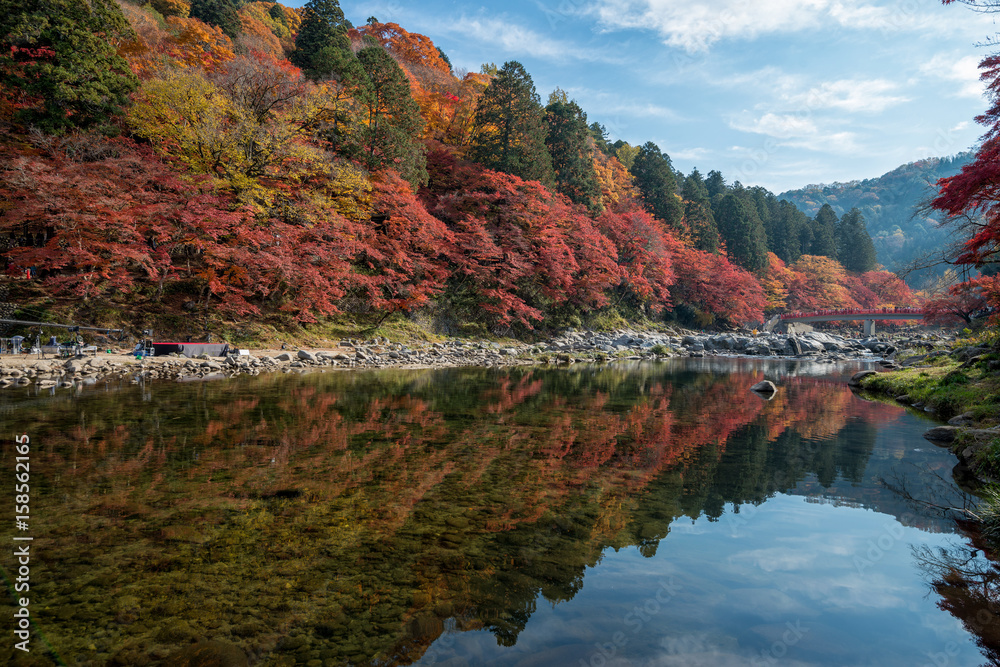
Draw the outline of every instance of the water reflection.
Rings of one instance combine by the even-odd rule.
[[[634,546],[641,559],[663,561],[662,550],[687,544],[691,534],[672,536],[684,525],[737,534],[750,523],[767,502],[779,493],[891,515],[923,531],[951,531],[948,520],[914,510],[876,482],[906,463],[914,485],[927,475],[947,473],[950,455],[928,446],[913,448],[911,431],[885,428],[906,414],[902,407],[862,401],[843,388],[853,369],[817,364],[705,359],[686,363],[557,369],[394,371],[244,378],[226,383],[148,386],[49,399],[4,393],[2,411],[10,429],[32,437],[33,535],[43,557],[32,589],[37,628],[64,664],[169,665],[192,642],[215,639],[240,648],[255,664],[403,664],[463,659],[448,638],[490,636],[499,647],[516,647],[530,620],[585,598],[585,579],[618,551]],[[554,631],[539,650],[556,663],[566,663],[565,638]],[[767,373],[782,388],[767,402],[747,390]],[[717,640],[734,646],[753,645],[751,639],[730,634]],[[698,635],[688,631],[668,638],[674,648]],[[643,601],[668,579],[643,583]],[[13,470],[13,450],[3,449],[4,469]],[[577,607],[573,613],[601,614],[600,607]],[[14,655],[9,647],[0,647],[0,660]],[[470,662],[499,658],[484,652]],[[701,605],[720,604],[707,594]]]

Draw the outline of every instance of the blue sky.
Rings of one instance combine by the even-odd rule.
[[[513,0],[498,2],[435,0],[340,1],[348,20],[361,25],[371,16],[429,36],[449,57],[455,68],[477,71],[484,62],[520,61],[532,76],[543,103],[554,88],[562,88],[586,110],[589,120],[603,123],[612,137],[638,144],[653,140],[683,172],[720,170],[729,182],[764,186],[776,193],[810,184],[875,177],[903,163],[927,157],[951,155],[974,147],[982,130],[972,118],[986,109],[976,64],[988,51],[974,46],[999,31],[992,17],[932,0]]]

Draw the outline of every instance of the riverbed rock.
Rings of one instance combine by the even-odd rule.
[[[849,379],[848,385],[852,387],[861,387],[861,380],[872,375],[877,374],[877,371],[871,370],[864,370],[856,373]]]
[[[249,662],[247,656],[240,648],[232,644],[217,640],[204,641],[189,645],[171,654],[164,663],[177,667],[249,667]]]
[[[929,440],[934,442],[949,443],[954,442],[961,428],[954,426],[939,426],[929,429],[924,433],[924,437]]]
[[[967,426],[975,424],[974,413],[970,412],[968,412],[955,416],[948,420],[948,424],[954,426]]]
[[[773,397],[777,390],[777,388],[772,381],[763,380],[751,386],[750,390],[763,396]]]

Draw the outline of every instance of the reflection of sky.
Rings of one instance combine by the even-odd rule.
[[[947,657],[948,665],[979,665],[980,653],[955,618],[936,608],[935,600],[913,563],[910,545],[943,545],[955,538],[904,527],[889,516],[862,509],[810,503],[800,497],[777,496],[735,522],[718,521],[679,519],[652,559],[643,558],[635,548],[606,552],[601,563],[586,572],[583,589],[573,600],[553,606],[542,600],[514,647],[500,648],[491,634],[484,631],[446,634],[431,647],[420,664],[582,665],[702,666],[753,665],[869,665],[911,667],[935,664],[935,658]]]

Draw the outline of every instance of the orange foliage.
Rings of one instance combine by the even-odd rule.
[[[349,31],[349,36],[355,41],[367,36],[376,40],[397,59],[412,65],[420,65],[433,68],[450,75],[451,68],[441,57],[433,42],[427,37],[421,34],[408,32],[395,23],[371,22],[363,26]]]
[[[599,150],[594,150],[593,155],[594,167],[601,193],[601,202],[604,207],[614,207],[637,196],[637,192],[633,184],[632,176],[616,157],[607,155]]]
[[[183,19],[176,17],[169,17],[166,22],[175,33],[174,39],[164,45],[164,49],[171,59],[185,67],[200,67],[208,71],[215,71],[221,65],[234,57],[232,41],[222,31],[219,27],[208,25],[197,19],[191,18]]]
[[[241,27],[243,34],[239,36],[239,41],[254,50],[277,57],[284,57],[284,49],[278,38],[266,25],[241,9],[240,16]]]

